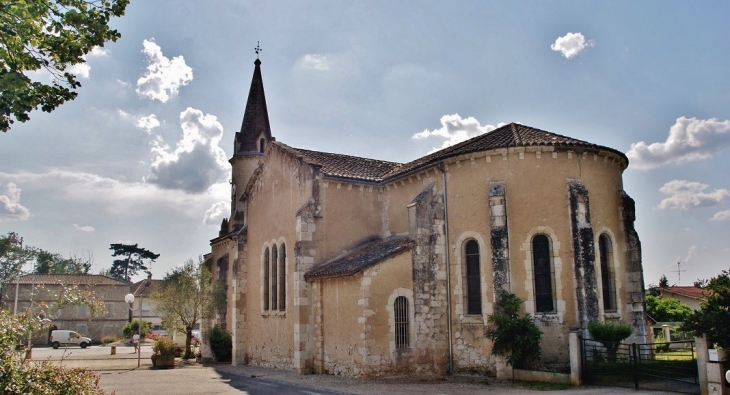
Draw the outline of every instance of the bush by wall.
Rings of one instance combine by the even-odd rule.
[[[230,333],[224,330],[219,325],[215,325],[209,333],[210,344],[211,350],[217,361],[231,361],[232,357],[232,338]]]

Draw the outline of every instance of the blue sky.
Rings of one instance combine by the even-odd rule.
[[[637,227],[642,241],[646,283],[656,283],[662,274],[677,284],[676,261],[681,261],[682,286],[729,268],[730,238],[730,176],[728,172],[730,137],[730,26],[726,22],[730,4],[725,2],[443,1],[398,2],[278,1],[220,1],[132,1],[125,16],[112,22],[123,38],[87,56],[87,68],[76,70],[83,84],[78,97],[50,114],[33,112],[29,121],[0,136],[0,232],[18,231],[28,244],[63,254],[93,255],[95,271],[111,266],[109,243],[133,242],[162,255],[153,266],[154,278],[161,278],[170,268],[206,252],[228,207],[228,167],[235,131],[239,130],[256,55],[252,49],[260,42],[263,75],[273,136],[294,147],[405,162],[503,123],[516,122],[615,148],[628,154],[632,163],[624,175],[624,187],[637,203]]]

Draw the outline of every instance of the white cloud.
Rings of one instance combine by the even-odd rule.
[[[152,40],[143,40],[143,51],[149,60],[149,64],[144,75],[138,79],[136,92],[139,96],[148,98],[154,100],[158,100],[164,103],[168,101],[172,96],[176,95],[180,87],[186,85],[193,80],[193,69],[186,65],[183,55],[175,57],[171,60],[164,56],[160,47]]]
[[[0,194],[0,222],[11,220],[26,220],[30,217],[30,213],[28,209],[20,204],[20,195],[21,189],[17,187],[15,183],[9,181],[6,186],[3,194]]]
[[[713,221],[730,221],[730,210],[726,210],[715,213],[714,216],[710,219]]]
[[[74,223],[73,225],[75,229],[84,232],[94,232],[95,230],[95,228],[91,226],[79,226],[78,224]]]
[[[299,65],[303,68],[316,70],[321,71],[325,71],[329,70],[332,66],[332,62],[326,55],[310,54],[305,54],[299,61]]]
[[[560,52],[565,58],[570,59],[574,57],[587,48],[594,46],[594,40],[586,40],[582,33],[576,33],[568,32],[565,36],[557,38],[555,42],[551,45],[551,49],[554,51]]]
[[[221,201],[216,203],[215,203],[207,210],[206,210],[203,222],[206,225],[212,225],[219,226],[223,218],[227,218],[230,211],[230,204],[227,202]]]
[[[145,116],[139,117],[136,121],[135,126],[143,130],[148,134],[150,134],[154,128],[159,127],[160,123],[155,114],[150,114],[149,116]]]
[[[184,136],[178,142],[174,151],[158,137],[152,149],[153,157],[149,176],[145,177],[145,181],[166,189],[176,189],[192,193],[200,193],[204,191],[216,182],[224,178],[227,168],[226,155],[219,145],[223,132],[223,128],[214,115],[204,114],[199,110],[189,107],[180,114],[180,121]]]
[[[421,132],[412,135],[412,139],[423,139],[434,136],[446,139],[443,143],[440,148],[434,148],[431,152],[448,147],[471,138],[493,130],[505,124],[501,123],[496,126],[492,125],[486,125],[482,126],[478,120],[473,117],[463,118],[458,114],[443,115],[440,120],[442,127],[437,129],[431,130],[427,129]]]
[[[685,257],[682,261],[682,262],[687,263],[691,261],[693,256],[693,254],[696,250],[697,248],[696,244],[693,244],[689,249],[686,256]]]
[[[653,143],[649,145],[642,141],[632,144],[630,149],[626,154],[634,168],[649,169],[672,163],[679,163],[707,159],[730,147],[730,119],[720,122],[713,118],[705,120],[694,118],[679,117],[670,129],[668,139],[662,143]]]
[[[66,68],[67,71],[81,78],[89,79],[91,67],[88,63],[89,58],[98,57],[102,57],[108,55],[109,51],[103,48],[99,47],[94,47],[90,52],[83,56],[84,62],[72,65]]]
[[[710,186],[697,182],[692,182],[685,180],[672,180],[660,188],[660,192],[670,195],[670,196],[662,200],[657,207],[660,209],[680,209],[687,210],[693,208],[710,207],[718,205],[730,197],[730,192],[726,189],[720,189],[710,192],[703,192]]]

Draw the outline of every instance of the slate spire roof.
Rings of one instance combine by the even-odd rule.
[[[261,71],[260,67],[261,61],[256,58],[254,71],[242,124],[240,131],[235,134],[234,155],[259,155],[259,150],[258,141],[262,133],[267,142],[272,140],[271,131],[268,114]]]

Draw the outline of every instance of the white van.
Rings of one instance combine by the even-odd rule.
[[[87,337],[84,337],[74,331],[68,330],[53,330],[51,333],[50,341],[54,349],[58,349],[60,345],[76,345],[85,348],[90,345],[91,339]]]

